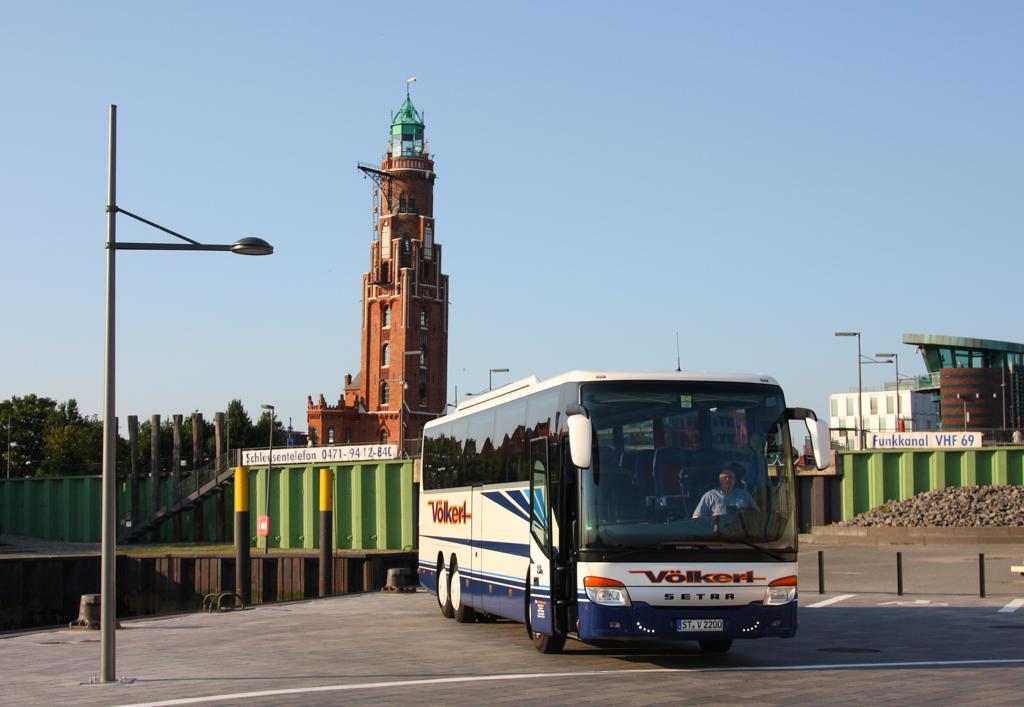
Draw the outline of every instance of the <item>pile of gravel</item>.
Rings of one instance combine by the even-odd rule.
[[[990,526],[1024,526],[1024,486],[1006,486],[954,487],[923,493],[905,501],[889,501],[883,505],[836,525],[843,527],[967,527]]]

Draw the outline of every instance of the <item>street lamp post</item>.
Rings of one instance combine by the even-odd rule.
[[[858,413],[856,417],[856,422],[858,441],[858,449],[863,449],[864,445],[864,433],[862,421],[863,411],[862,386],[862,364],[861,341],[861,332],[835,332],[835,336],[840,337],[848,337],[855,336],[857,340],[858,385]]]
[[[894,353],[876,353],[875,357],[879,359],[891,359],[895,364],[896,390],[896,432],[902,432],[900,412],[900,397],[898,359],[898,354]]]
[[[490,368],[489,371],[489,385],[488,389],[489,391],[493,389],[493,379],[492,377],[494,372],[501,373],[508,373],[510,369],[506,368]]]
[[[258,238],[244,238],[229,245],[203,244],[120,208],[116,203],[116,124],[117,106],[111,104],[109,114],[108,194],[107,207],[105,346],[102,488],[101,545],[101,641],[100,682],[116,681],[115,648],[116,597],[116,459],[115,390],[116,386],[115,351],[115,294],[116,250],[129,250],[228,251],[246,255],[270,255],[274,250],[270,244]],[[119,212],[181,240],[185,243],[130,243],[116,241],[116,217]]]
[[[268,462],[265,486],[265,509],[268,520],[268,531],[265,537],[265,554],[269,554],[269,541],[270,535],[269,530],[271,481],[273,442],[274,423],[275,413],[275,406],[270,404],[262,404],[261,408],[270,412],[269,427]]]

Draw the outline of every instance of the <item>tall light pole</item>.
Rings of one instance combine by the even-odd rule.
[[[900,383],[898,364],[898,354],[894,353],[876,353],[875,357],[879,359],[891,359],[895,364],[896,390],[896,431],[901,432],[903,431],[901,424],[900,409],[900,394],[899,381]]]
[[[864,434],[862,420],[863,410],[862,387],[862,365],[861,342],[861,332],[835,332],[835,336],[840,337],[850,337],[855,336],[857,339],[857,359],[858,381],[858,412],[856,419],[858,442],[858,449],[863,449],[864,445]]]
[[[265,486],[265,503],[266,515],[269,521],[270,515],[270,504],[272,460],[274,423],[275,413],[275,406],[270,404],[262,404],[261,408],[270,412],[269,424],[269,437],[268,462]],[[265,537],[265,554],[269,554],[269,541],[270,535],[268,522],[268,531]]]
[[[102,488],[101,549],[101,643],[100,682],[116,681],[115,648],[116,597],[116,449],[117,431],[115,421],[115,291],[116,250],[228,251],[246,255],[270,255],[274,250],[270,244],[258,238],[244,238],[229,245],[203,244],[120,208],[116,203],[116,124],[117,106],[112,104],[109,110],[109,134],[107,222],[107,275],[106,280],[105,347]],[[140,243],[120,242],[116,241],[116,217],[119,212],[184,241],[184,243]]]
[[[493,389],[493,381],[492,377],[494,372],[501,373],[508,373],[510,369],[506,368],[490,368],[489,371],[489,385],[488,389],[489,391]]]
[[[14,397],[10,396],[10,406],[7,410],[7,479],[10,479],[10,432],[14,427],[14,423],[11,416],[14,411]],[[1007,427],[1006,422],[1002,426]]]

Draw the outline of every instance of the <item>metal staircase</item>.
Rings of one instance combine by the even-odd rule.
[[[123,529],[118,542],[130,543],[139,541],[166,521],[187,510],[193,509],[214,493],[232,484],[234,471],[229,463],[228,454],[224,454],[218,459],[214,459],[205,466],[191,471],[171,492],[171,498],[165,505],[137,524]]]

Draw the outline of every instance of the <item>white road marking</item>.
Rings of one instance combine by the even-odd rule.
[[[912,607],[922,607],[926,606],[933,607],[948,607],[949,603],[939,602],[923,599],[918,600],[898,601],[893,601],[878,603],[878,606],[889,606]]]
[[[1017,598],[1012,600],[998,611],[998,613],[1013,613],[1019,608],[1024,605],[1024,598]]]
[[[1001,665],[1024,664],[1024,658],[1008,659],[990,659],[943,661],[924,661],[877,663],[852,663],[770,666],[755,666],[731,668],[666,668],[511,674],[439,678],[317,686],[313,687],[280,689],[204,696],[125,705],[121,707],[166,707],[229,700],[238,700],[300,694],[395,688],[415,686],[514,680],[536,680],[546,678],[621,676],[637,674],[670,673],[797,671],[878,668],[910,668],[979,665]]]
[[[856,596],[855,594],[842,594],[807,606],[804,608],[821,608],[846,600]]]

